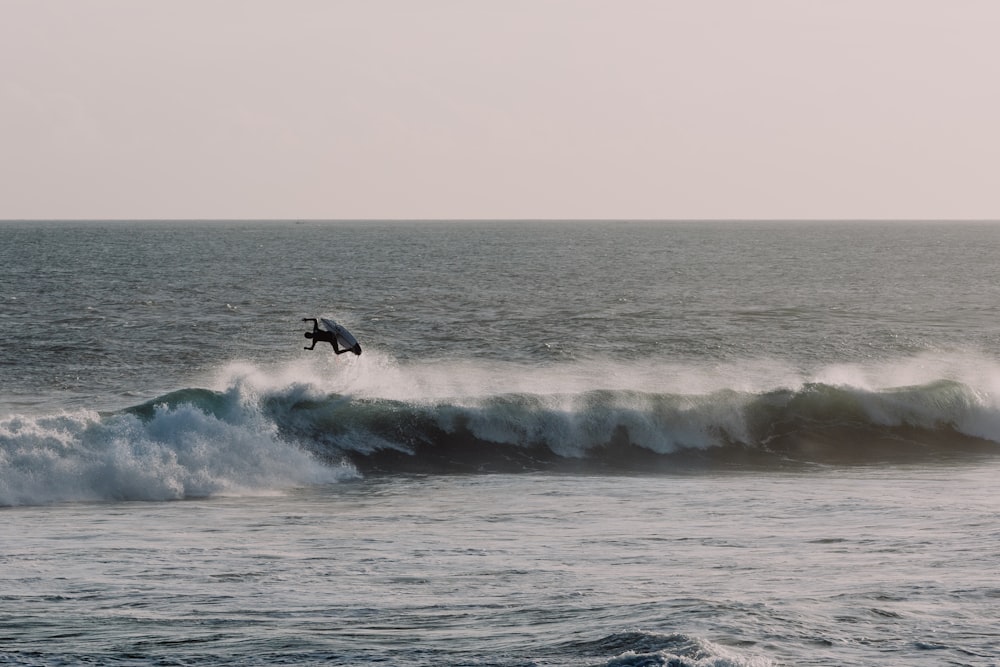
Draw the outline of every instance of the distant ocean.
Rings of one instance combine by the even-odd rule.
[[[544,666],[997,665],[1000,654],[1000,224],[888,222],[80,222],[0,222],[0,664]],[[335,356],[327,343],[307,352],[304,317],[331,317],[355,333],[365,353]]]

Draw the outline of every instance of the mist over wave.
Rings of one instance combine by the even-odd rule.
[[[1000,369],[980,358],[910,359],[875,367],[827,367],[808,377],[775,363],[759,361],[703,368],[665,365],[640,367],[597,362],[549,368],[497,364],[401,365],[377,353],[350,360],[301,361],[270,367],[247,364],[229,364],[204,386],[180,389],[114,413],[82,411],[40,416],[17,415],[0,420],[0,504],[11,505],[84,500],[165,500],[222,494],[274,492],[296,486],[339,481],[361,474],[405,472],[514,472],[540,470],[605,471],[672,471],[694,466],[802,463],[872,463],[999,453],[1000,409],[997,398]]]

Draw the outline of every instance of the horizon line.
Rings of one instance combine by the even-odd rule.
[[[14,223],[101,222],[119,223],[136,222],[196,222],[215,223],[248,222],[300,223],[341,223],[430,222],[453,223],[510,222],[552,222],[561,223],[584,222],[645,222],[668,223],[755,223],[768,222],[811,223],[833,222],[850,223],[881,222],[945,223],[956,222],[979,223],[1000,223],[1000,218],[906,218],[826,217],[806,218],[793,217],[711,218],[684,218],[624,217],[589,217],[585,218],[535,217],[492,218],[488,217],[430,217],[408,218],[391,217],[337,218],[304,217],[270,218],[190,217],[173,218],[143,217],[89,217],[71,218],[67,217],[37,218],[0,218],[0,223]]]

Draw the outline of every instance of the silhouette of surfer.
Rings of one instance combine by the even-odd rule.
[[[339,355],[348,352],[352,352],[356,355],[360,355],[361,351],[360,344],[356,344],[350,348],[343,348],[339,347],[336,332],[327,331],[319,328],[317,318],[302,318],[303,322],[313,321],[313,332],[305,332],[304,337],[312,340],[312,345],[303,348],[307,350],[313,350],[318,342],[329,342],[333,347],[335,354]]]

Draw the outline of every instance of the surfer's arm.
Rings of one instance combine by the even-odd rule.
[[[311,321],[313,322],[314,331],[318,330],[318,322],[316,318],[302,318],[302,321],[306,322]]]

